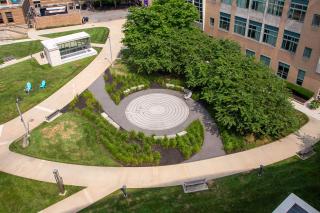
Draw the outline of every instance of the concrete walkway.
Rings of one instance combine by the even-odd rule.
[[[290,135],[278,141],[253,149],[246,151],[205,160],[168,166],[148,167],[100,167],[66,164],[38,159],[10,152],[8,148],[10,143],[24,134],[23,126],[18,118],[14,119],[3,125],[0,138],[0,171],[27,178],[49,182],[55,182],[52,173],[53,169],[58,169],[66,184],[82,186],[87,186],[88,188],[69,197],[47,208],[42,212],[74,212],[87,206],[112,192],[125,184],[130,188],[139,188],[161,186],[168,186],[180,184],[188,180],[203,178],[213,179],[237,173],[254,169],[261,165],[268,165],[285,159],[293,156],[297,151],[301,149],[304,141],[317,140],[320,136],[320,121],[313,117],[310,117],[310,121],[300,129],[299,133]],[[32,129],[39,125],[44,121],[44,117],[52,110],[61,108],[70,102],[76,94],[79,94],[91,85],[104,71],[110,65],[109,58],[107,44],[92,63],[73,79],[56,92],[36,107],[24,113],[24,118],[28,120],[33,117],[34,121],[30,124]],[[122,37],[121,27],[125,20],[118,20],[105,23],[105,26],[109,27],[112,44],[113,56],[119,53],[121,46],[120,42]]]
[[[28,38],[30,39],[24,39],[14,40],[0,41],[0,46],[3,45],[12,44],[16,43],[20,43],[30,41],[37,40],[39,39],[32,39]]]
[[[19,63],[30,59],[32,58],[30,55],[19,59],[17,59],[11,60],[5,63],[1,64],[0,65],[0,69],[3,68]]]

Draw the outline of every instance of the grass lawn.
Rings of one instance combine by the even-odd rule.
[[[52,122],[43,124],[32,132],[30,140],[30,146],[25,150],[21,145],[22,141],[17,142],[12,144],[11,149],[17,152],[28,155],[44,159],[62,162],[71,163],[91,165],[118,166],[120,165],[112,159],[111,154],[106,150],[102,144],[98,142],[95,129],[87,119],[77,113],[69,112],[61,116]]]
[[[43,50],[43,47],[39,40],[35,41],[30,41],[18,43],[11,44],[5,45],[1,45],[0,48],[0,64],[3,63],[3,58],[5,57],[12,56],[16,58],[16,59],[25,57],[31,54],[33,54],[39,52]]]
[[[294,193],[301,198],[320,211],[320,183],[319,179],[320,173],[320,147],[318,143],[316,147],[317,154],[308,160],[303,161],[295,157],[289,159],[267,167],[265,168],[263,176],[259,177],[255,171],[245,174],[235,175],[218,179],[210,183],[209,190],[190,194],[184,194],[181,186],[164,188],[142,189],[128,190],[128,199],[124,199],[120,191],[115,192],[82,211],[83,212],[142,212],[146,213],[151,212],[164,212],[168,213],[175,212],[238,212],[269,213],[273,211],[290,193]]]
[[[81,96],[77,98],[69,104],[67,112],[52,122],[43,124],[31,132],[30,144],[27,148],[23,149],[21,145],[22,139],[18,140],[10,145],[10,150],[15,152],[43,159],[69,163],[102,166],[116,166],[127,165],[131,166],[144,165],[156,165],[173,156],[167,157],[168,149],[175,152],[175,158],[173,163],[178,163],[189,157],[200,150],[204,139],[203,127],[200,121],[194,121],[188,126],[186,135],[172,139],[157,140],[152,137],[145,136],[143,133],[129,132],[116,129],[103,118],[100,114],[101,108],[90,92],[86,91]]]
[[[65,186],[67,192],[66,196],[62,196],[58,195],[59,192],[56,184],[37,181],[16,176],[1,172],[0,173],[0,212],[33,213],[38,212],[43,209],[59,201],[64,199],[69,196],[82,189],[82,187],[72,186]]]
[[[34,60],[29,60],[0,69],[0,124],[16,117],[18,114],[15,103],[16,97],[20,97],[23,99],[20,103],[21,110],[24,112],[31,108],[49,96],[61,87],[84,69],[95,57],[94,56],[72,62],[55,67],[51,67],[50,65],[40,65]],[[33,89],[28,96],[24,91],[25,86],[28,81],[32,83]],[[47,88],[43,90],[38,89],[42,80],[47,80]]]
[[[90,28],[86,29],[76,30],[61,32],[58,33],[46,34],[40,36],[51,38],[54,38],[67,35],[84,31],[84,32],[88,33],[91,37],[91,42],[94,43],[99,43],[104,44],[106,41],[109,33],[109,29],[104,27],[93,27],[95,28]]]

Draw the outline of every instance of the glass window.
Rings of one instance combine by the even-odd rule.
[[[221,0],[222,3],[230,5],[232,4],[232,0]]]
[[[197,9],[199,13],[199,23],[202,23],[203,21],[203,0],[188,0],[186,1],[194,5]],[[76,9],[78,9],[77,7]]]
[[[295,203],[286,213],[308,213],[308,211],[307,211],[303,208],[299,206],[299,205]]]
[[[255,57],[255,52],[251,50],[247,49],[246,50],[246,56],[251,57]]]
[[[308,5],[308,0],[291,0],[291,2],[289,12],[288,18],[301,22],[304,22],[304,20]]]
[[[249,8],[249,5],[250,1],[248,0],[237,0],[237,7],[242,8]]]
[[[260,62],[261,62],[267,66],[270,66],[271,61],[270,57],[264,56],[266,55],[261,55],[260,58]]]
[[[14,20],[11,12],[5,12],[5,13],[8,23],[10,23],[14,22]]]
[[[214,18],[212,17],[210,17],[210,27],[213,28],[214,26]]]
[[[300,34],[285,30],[284,32],[282,44],[282,49],[288,50],[289,51],[295,53],[299,42]]]
[[[268,6],[267,13],[271,14],[272,15],[278,16],[282,16],[282,13],[284,5],[284,0],[269,0],[268,2]]]
[[[235,19],[234,28],[234,32],[236,33],[244,36],[245,34],[246,29],[246,25],[247,19],[239,17],[236,16]]]
[[[90,48],[90,45],[89,38],[84,38],[86,39],[81,39],[73,41],[67,42],[68,43],[58,44],[58,45],[60,53],[62,59],[66,58],[71,55],[83,50]]]
[[[319,27],[320,25],[320,15],[319,14],[315,14],[313,15],[312,26],[317,27]]]
[[[4,22],[1,12],[0,15],[0,24],[4,23]]]
[[[276,46],[276,44],[278,33],[278,28],[273,26],[267,25],[264,26],[263,42],[266,43],[267,43],[273,46]]]
[[[302,85],[304,80],[305,72],[305,71],[299,69],[298,72],[297,79],[296,80],[296,84],[300,85],[301,87]]]
[[[251,7],[252,10],[254,10],[264,13],[266,2],[266,0],[252,0]]]
[[[199,15],[199,22],[202,23],[203,21],[203,0],[194,0],[194,3],[193,3],[196,7],[198,9]]]
[[[225,14],[227,13],[220,12],[220,19],[219,28],[229,31],[230,23],[230,19],[231,15],[229,14]]]
[[[285,79],[287,79],[289,70],[290,69],[290,65],[280,62],[279,62],[277,75],[282,78]]]
[[[256,40],[259,41],[260,39],[261,30],[262,24],[258,22],[252,21],[250,19],[249,24],[248,32],[247,36]]]
[[[303,55],[303,57],[308,58],[310,58],[311,57],[312,49],[308,47],[305,47]]]

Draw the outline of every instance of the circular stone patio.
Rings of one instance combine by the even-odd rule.
[[[179,125],[183,123],[188,118],[189,114],[189,108],[185,102],[180,98],[169,94],[159,93],[153,93],[138,97],[132,100],[125,109],[125,113],[126,117],[132,124],[137,126],[143,129],[150,130],[163,130],[170,129]]]

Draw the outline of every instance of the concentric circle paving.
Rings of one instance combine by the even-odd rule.
[[[177,126],[182,123],[186,120],[189,114],[189,108],[183,100],[175,96],[166,94],[158,93],[154,93],[152,94],[144,95],[137,98],[131,101],[128,105],[125,111],[125,114],[128,120],[133,124],[143,129],[150,130],[161,130],[170,129]]]

